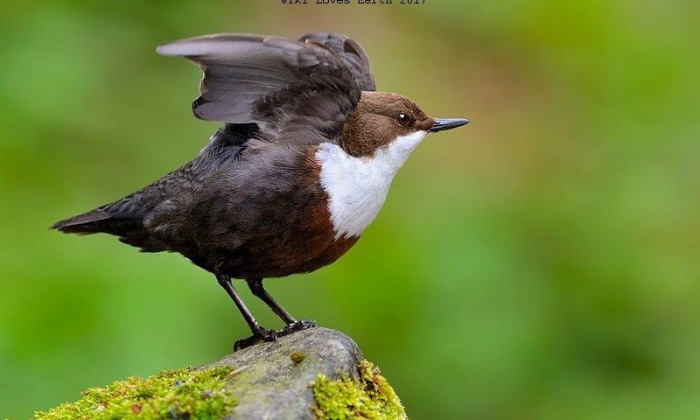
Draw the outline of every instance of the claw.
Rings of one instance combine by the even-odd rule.
[[[256,330],[255,334],[250,337],[238,340],[234,344],[234,352],[254,345],[260,342],[274,342],[277,338],[289,335],[295,332],[301,331],[310,328],[316,327],[316,323],[313,321],[305,320],[301,320],[287,325],[283,329],[275,331],[273,330],[268,330],[261,327]]]
[[[268,330],[261,327],[250,337],[246,338],[237,340],[234,344],[234,352],[249,347],[262,341],[265,342],[272,342],[276,340],[278,336],[277,332],[273,330]]]
[[[306,320],[301,320],[290,324],[286,325],[283,329],[276,332],[278,338],[287,335],[310,328],[316,327],[316,323],[314,321]]]

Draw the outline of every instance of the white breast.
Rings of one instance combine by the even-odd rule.
[[[375,218],[384,202],[390,185],[395,175],[411,153],[428,133],[424,131],[419,131],[412,134],[398,137],[386,146],[376,151],[372,157],[355,157],[348,154],[338,145],[327,143],[321,144],[315,156],[321,166],[320,177],[322,186],[329,197],[329,211],[337,238],[359,236]]]

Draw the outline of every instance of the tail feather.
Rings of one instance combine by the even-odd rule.
[[[110,213],[99,208],[83,214],[82,214],[57,222],[50,226],[51,229],[55,229],[65,233],[84,234],[88,234],[101,232],[112,233],[105,229],[111,224],[110,221],[114,216]]]
[[[118,236],[121,242],[140,248],[144,252],[157,252],[165,250],[163,244],[152,238],[144,228],[141,217],[130,217],[113,213],[106,209],[102,208],[98,208],[89,212],[66,219],[53,224],[50,228],[58,230],[62,232],[80,235],[86,235],[96,233],[105,233]]]

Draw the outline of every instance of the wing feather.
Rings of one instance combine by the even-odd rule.
[[[362,90],[374,90],[374,82],[366,54],[358,44],[344,36],[324,33],[304,35],[299,41],[276,37],[234,34],[221,34],[192,38],[161,45],[157,49],[158,53],[168,56],[182,56],[199,64],[204,73],[200,88],[200,95],[192,104],[194,114],[201,119],[239,124],[256,123],[268,131],[276,132],[293,131],[298,134],[305,121],[323,121],[323,136],[340,135],[344,121],[354,110]]]
[[[302,41],[313,42],[322,45],[337,54],[353,76],[358,86],[365,91],[372,91],[376,90],[376,84],[370,66],[369,59],[366,53],[359,43],[343,35],[324,32],[308,33],[299,39]]]

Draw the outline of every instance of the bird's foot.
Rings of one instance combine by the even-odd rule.
[[[278,336],[277,332],[273,330],[268,330],[262,327],[257,328],[252,336],[247,338],[237,340],[234,344],[234,352],[251,346],[260,342],[272,342],[276,340]]]
[[[300,331],[317,326],[314,321],[306,320],[302,320],[286,325],[283,329],[276,331],[277,338],[288,335],[298,331]]]
[[[269,330],[259,327],[251,337],[237,340],[234,345],[234,351],[238,351],[256,344],[260,342],[274,342],[277,338],[292,334],[292,333],[304,330],[309,328],[316,327],[316,323],[313,321],[305,320],[301,320],[287,325],[282,329],[276,331],[274,330]]]

